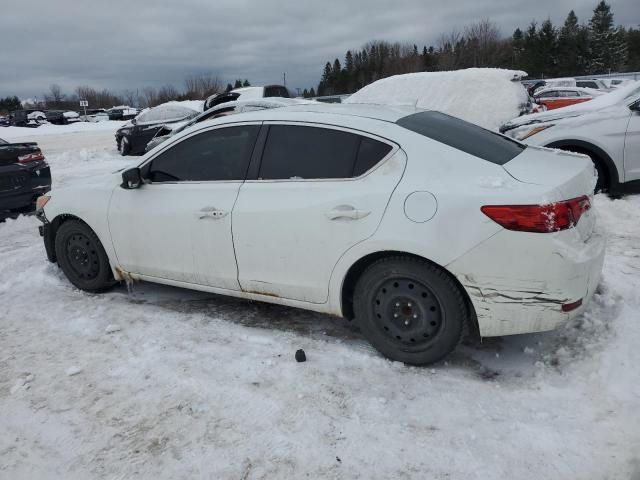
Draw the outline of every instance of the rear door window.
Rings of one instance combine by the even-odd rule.
[[[306,126],[272,125],[265,145],[259,175],[259,179],[333,179],[357,177],[364,173],[384,158],[393,149],[390,145],[352,133],[332,129]]]
[[[509,138],[460,119],[435,111],[426,111],[413,114],[399,119],[396,123],[402,127],[441,143],[495,164],[504,165],[522,152],[526,146]]]

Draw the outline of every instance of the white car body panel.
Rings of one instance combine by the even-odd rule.
[[[210,182],[187,182],[183,183],[147,184],[136,190],[115,189],[109,209],[109,226],[118,264],[124,271],[145,276],[206,285],[220,288],[238,290],[237,271],[231,234],[231,212],[242,182],[216,182],[214,192]]]
[[[178,134],[142,158],[141,165],[186,137],[207,129],[246,122],[300,123],[357,131],[362,135],[376,137],[397,145],[382,162],[358,179],[224,182],[188,182],[173,184],[145,184],[139,189],[123,190],[119,173],[84,184],[54,190],[43,211],[50,222],[63,214],[78,216],[94,230],[104,246],[117,279],[144,280],[308,309],[338,315],[346,315],[342,294],[349,268],[368,255],[383,252],[400,252],[425,258],[450,272],[463,287],[477,315],[480,334],[488,336],[546,330],[557,327],[579,311],[562,313],[561,305],[581,299],[585,305],[598,283],[604,255],[604,242],[595,225],[595,211],[586,212],[575,227],[561,232],[539,234],[507,231],[480,211],[482,205],[542,204],[590,194],[593,188],[593,169],[588,157],[529,147],[503,167],[418,134],[391,122],[416,110],[389,107],[306,105],[234,115],[200,123]],[[325,214],[344,204],[364,213],[353,218],[329,220]],[[205,206],[224,211],[218,219],[199,219],[198,214]]]
[[[371,237],[380,223],[392,192],[402,176],[406,162],[406,155],[396,147],[383,162],[367,174],[355,179],[338,180],[326,179],[321,181],[299,179],[260,181],[247,181],[242,187],[233,213],[234,237],[240,282],[242,290],[314,303],[326,303],[328,295],[328,287],[332,269],[339,259],[350,247]],[[313,254],[308,250],[313,244]]]

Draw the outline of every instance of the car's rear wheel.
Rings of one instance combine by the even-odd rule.
[[[120,147],[119,149],[122,156],[126,156],[130,154],[131,148],[129,139],[125,136],[124,135],[121,139],[120,144],[119,143]]]
[[[379,260],[368,267],[357,282],[354,295],[354,305],[355,317],[365,336],[376,349],[390,359],[414,365],[424,365],[438,361],[454,350],[461,340],[470,318],[460,289],[445,271],[426,261],[411,257],[389,257]]]
[[[55,253],[59,265],[71,283],[78,288],[90,292],[98,292],[106,290],[115,284],[108,258],[104,249],[96,234],[83,222],[76,220],[68,220],[58,228],[55,238]]]

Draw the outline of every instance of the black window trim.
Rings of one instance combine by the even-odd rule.
[[[161,155],[170,148],[199,134],[220,129],[225,128],[249,125],[257,125],[259,129],[251,154],[249,156],[250,160],[248,163],[244,180],[190,180],[176,181],[154,182],[144,178],[146,174],[143,175],[144,185],[174,185],[199,184],[244,183],[247,179],[256,150],[265,128],[262,121],[240,121],[238,122],[233,122],[216,125],[203,126],[178,139],[177,141],[165,142],[169,144],[156,153],[139,164],[138,167],[142,172],[146,172],[151,166],[154,159]]]
[[[386,164],[390,158],[396,154],[401,148],[397,143],[387,138],[365,131],[340,125],[306,121],[284,120],[268,120],[263,122],[263,127],[259,135],[249,169],[249,173],[245,179],[245,183],[280,183],[284,182],[295,183],[322,182],[349,182],[358,181],[371,174],[379,168]],[[278,179],[262,179],[258,177],[261,165],[268,134],[268,129],[272,126],[281,126],[279,125],[300,126],[304,126],[329,129],[341,131],[372,139],[389,145],[392,149],[383,158],[372,167],[357,177],[335,178],[300,178]],[[264,137],[261,138],[264,130]]]

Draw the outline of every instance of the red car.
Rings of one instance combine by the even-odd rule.
[[[550,87],[535,92],[534,97],[536,103],[544,105],[549,110],[551,110],[591,100],[597,96],[604,94],[598,90],[576,87]]]

